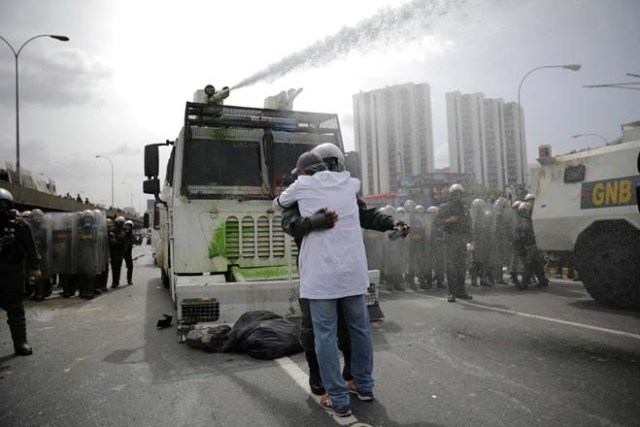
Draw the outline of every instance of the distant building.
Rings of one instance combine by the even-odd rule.
[[[526,164],[526,149],[520,141],[516,103],[506,103],[501,99],[486,99],[483,93],[463,94],[457,91],[446,94],[447,120],[451,172],[473,174],[477,182],[492,188],[501,189],[519,184],[526,184],[527,171]]]
[[[360,158],[362,189],[364,195],[396,192],[403,178],[433,172],[434,168],[432,117],[429,85],[425,83],[419,84],[408,83],[353,95],[355,135],[355,146]]]

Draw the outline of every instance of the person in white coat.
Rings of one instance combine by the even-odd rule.
[[[339,416],[351,415],[349,392],[356,394],[360,400],[373,401],[373,349],[370,325],[365,297],[369,282],[365,252],[360,223],[356,196],[360,188],[360,181],[350,176],[349,172],[334,172],[327,170],[319,154],[308,152],[299,157],[296,168],[291,172],[299,174],[298,179],[273,201],[274,208],[282,210],[297,202],[302,216],[311,216],[320,209],[326,208],[337,213],[338,219],[334,227],[309,234],[303,238],[299,259],[300,283],[300,297],[309,299],[311,314],[315,336],[315,345],[323,384],[329,396],[320,402],[326,409]],[[338,301],[340,301],[352,344],[352,361],[353,389],[348,388],[342,376],[336,338]]]

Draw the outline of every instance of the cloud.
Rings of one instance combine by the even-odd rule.
[[[21,54],[19,61],[20,99],[21,105],[30,104],[45,106],[65,106],[101,102],[99,87],[101,83],[111,78],[113,72],[107,64],[81,50],[64,48],[48,51],[40,56],[33,56],[23,59]],[[15,101],[15,61],[4,61],[0,67],[0,106],[12,106]]]

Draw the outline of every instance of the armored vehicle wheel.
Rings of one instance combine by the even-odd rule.
[[[583,282],[586,289],[595,300],[603,304],[614,307],[640,309],[640,284],[638,280],[640,274],[640,234],[637,230],[626,227],[611,229],[607,227],[596,233],[590,233],[586,236],[581,236],[576,244],[575,257],[576,263]]]

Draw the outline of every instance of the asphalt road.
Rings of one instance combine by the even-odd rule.
[[[470,288],[474,301],[446,303],[444,291],[382,293],[383,322],[374,323],[376,401],[370,404],[353,400],[354,417],[336,420],[325,413],[306,389],[306,364],[301,354],[275,361],[256,360],[242,354],[209,354],[176,343],[175,328],[156,330],[156,322],[165,313],[173,314],[173,305],[146,246],[138,251],[133,286],[123,287],[90,301],[53,297],[41,303],[27,302],[29,337],[35,354],[28,357],[14,357],[8,326],[0,329],[0,426],[338,426],[634,426],[640,426],[640,313],[604,309],[591,300],[578,282],[553,280],[548,290],[519,292],[512,287]],[[6,314],[0,313],[0,323],[5,326]]]

